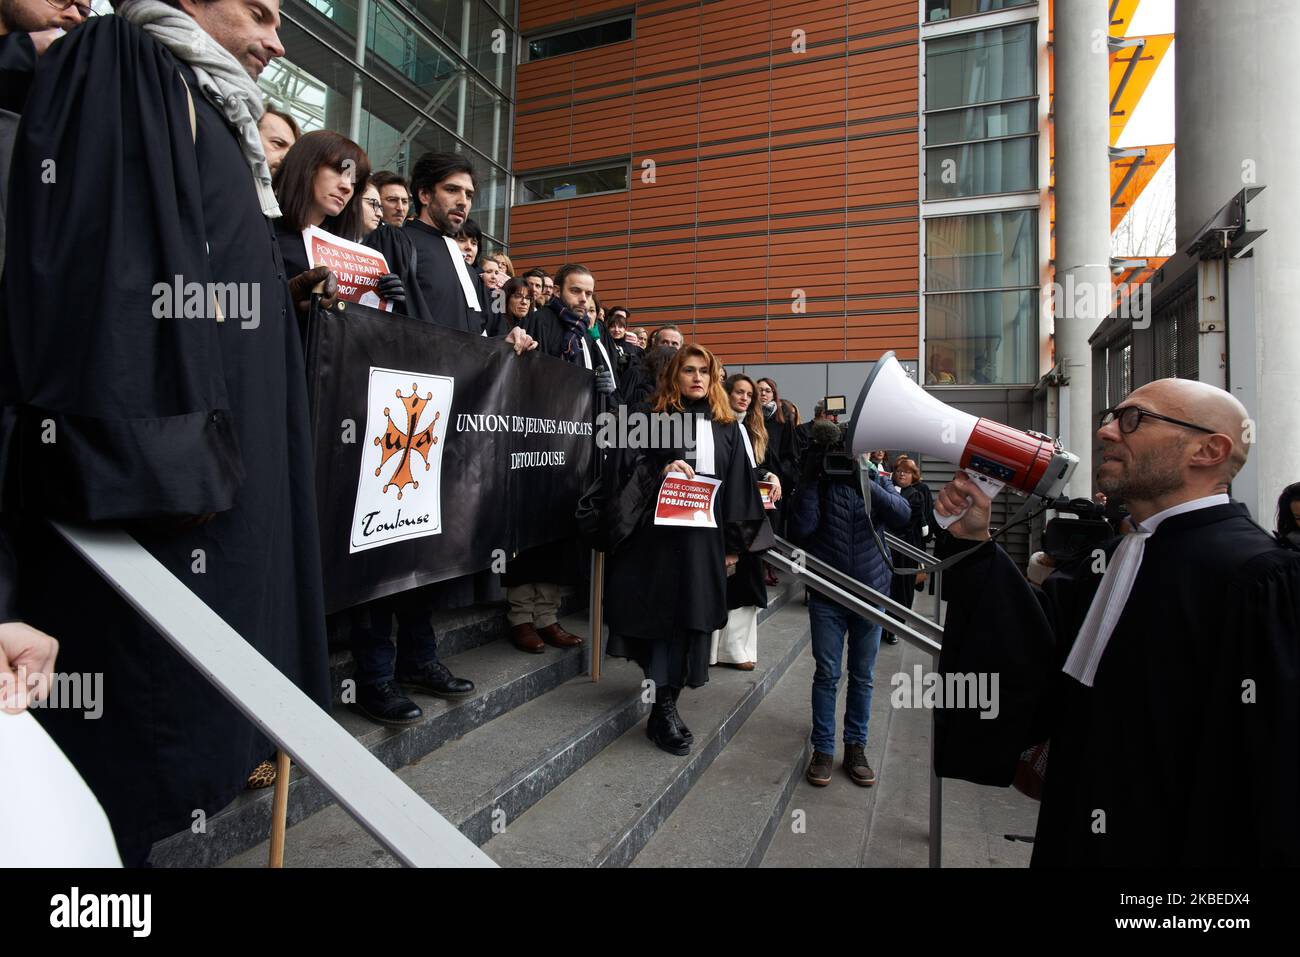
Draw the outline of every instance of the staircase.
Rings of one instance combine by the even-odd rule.
[[[813,789],[802,777],[808,759],[809,697],[814,668],[802,586],[783,575],[759,621],[759,663],[753,673],[715,666],[704,688],[684,691],[679,705],[696,738],[690,756],[678,757],[661,752],[646,739],[641,669],[621,659],[606,659],[599,684],[585,676],[584,648],[523,655],[508,642],[500,606],[473,609],[435,621],[444,658],[454,673],[475,680],[476,695],[453,702],[416,695],[426,718],[407,729],[384,729],[337,705],[334,717],[411,787],[502,866],[567,867],[926,866],[929,712],[896,711],[889,702],[890,676],[929,657],[904,645],[882,647],[877,663],[868,757],[881,779],[875,788],[855,787],[837,767],[830,787]],[[945,864],[1025,866],[1032,846],[1004,839],[1004,833],[1033,834],[1036,805],[1013,792],[946,782]],[[284,863],[288,867],[392,867],[398,863],[311,778],[295,771],[291,781]],[[272,789],[247,794],[208,820],[205,834],[182,833],[157,844],[150,859],[155,866],[265,867],[267,861]],[[569,610],[564,626],[585,634],[585,613]],[[338,653],[334,663],[336,685],[351,667],[347,654]]]

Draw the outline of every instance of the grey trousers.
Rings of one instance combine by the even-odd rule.
[[[561,599],[561,593],[559,584],[541,582],[507,587],[507,597],[510,607],[506,617],[511,627],[530,622],[537,628],[545,628],[557,622]]]

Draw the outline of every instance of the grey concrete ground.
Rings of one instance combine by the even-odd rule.
[[[891,676],[919,664],[927,671],[932,668],[930,656],[902,642],[895,646],[883,645],[877,660],[867,754],[879,780],[873,788],[862,788],[850,782],[839,767],[842,752],[837,753],[835,772],[830,785],[819,789],[800,779],[762,867],[926,867],[929,862],[929,778],[931,711],[923,709],[894,709],[890,703]],[[943,784],[943,867],[1025,867],[1033,847],[1023,841],[1006,841],[1005,834],[1033,836],[1039,804],[1011,789],[990,788],[946,779]],[[932,615],[933,598],[918,596],[917,611]],[[842,721],[844,692],[842,683],[836,719]]]

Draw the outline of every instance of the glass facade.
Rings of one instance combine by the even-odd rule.
[[[1031,190],[1037,187],[1037,122],[1035,24],[1027,23],[994,30],[984,30],[926,41],[926,199],[935,200]]]
[[[963,202],[961,215],[929,216],[925,219],[925,380],[928,385],[1029,384],[1039,377],[1039,280],[1038,204],[1039,170],[1038,22],[1030,21],[1007,26],[925,38],[924,142],[925,202],[1025,193],[1035,208],[1006,211],[968,211],[979,203]],[[986,0],[931,2],[926,7],[929,21],[988,12],[1024,4]]]
[[[373,167],[408,174],[415,158],[427,151],[461,152],[476,166],[478,185],[472,214],[492,246],[504,244],[510,196],[511,88],[518,40],[513,28],[515,0],[282,0],[280,36],[287,55],[269,65],[259,80],[271,104],[294,115],[304,130],[328,128],[352,137],[367,151]]]
[[[1029,4],[1033,0],[926,0],[926,21],[937,22],[956,17],[963,17],[992,12]]]
[[[926,224],[926,384],[1032,383],[1038,379],[1037,317],[1039,304],[1037,230],[1037,209],[1029,209],[929,219]]]
[[[606,166],[581,170],[569,170],[528,176],[519,180],[519,203],[526,203],[627,190],[629,186],[629,167],[627,162],[613,166]]]

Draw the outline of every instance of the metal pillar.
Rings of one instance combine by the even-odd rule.
[[[462,70],[458,81],[456,127],[456,135],[462,138],[466,138],[466,115],[468,103],[468,70]],[[472,7],[471,0],[463,0],[459,49],[460,54],[468,60],[470,56],[471,20]]]
[[[1110,109],[1108,37],[1109,17],[1107,0],[1069,0],[1055,6],[1055,111],[1056,281],[1065,294],[1058,297],[1054,308],[1056,364],[1068,379],[1068,395],[1062,397],[1061,437],[1065,445],[1081,460],[1067,491],[1071,496],[1091,496],[1093,476],[1093,444],[1091,351],[1087,339],[1109,311],[1110,297],[1109,117]]]
[[[354,70],[350,106],[349,138],[357,143],[361,143],[361,126],[363,91],[363,74]],[[357,29],[354,59],[358,65],[364,66],[367,46],[367,33],[370,5],[368,0],[358,0],[357,9]]]
[[[1300,297],[1300,188],[1295,165],[1300,152],[1300,120],[1295,113],[1294,53],[1300,46],[1300,6],[1289,0],[1178,0],[1176,7],[1176,91],[1177,235],[1180,249],[1229,197],[1250,186],[1267,186],[1251,204],[1251,213],[1269,232],[1254,246],[1252,258],[1229,261],[1228,388],[1244,402],[1255,423],[1255,441],[1247,467],[1233,484],[1233,496],[1249,506],[1257,521],[1269,528],[1280,489],[1300,478],[1300,444],[1293,441],[1295,410],[1300,407],[1300,324],[1295,321],[1294,306]],[[1253,309],[1254,335],[1248,335]]]

